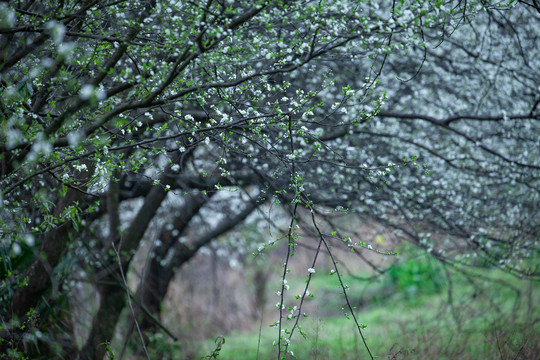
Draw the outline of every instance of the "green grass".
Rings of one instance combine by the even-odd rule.
[[[363,331],[372,354],[381,359],[540,359],[540,308],[531,305],[540,302],[540,287],[494,270],[475,271],[466,277],[459,272],[450,274],[428,259],[422,257],[399,264],[378,280],[367,284],[344,274],[344,282],[350,286],[349,294],[352,304],[362,304],[355,312],[359,322],[368,326]],[[296,330],[290,348],[298,359],[370,359],[354,322],[341,314],[344,299],[336,276],[318,270],[309,287],[316,297],[307,301],[317,305],[317,312],[300,320],[301,328],[306,334],[305,338]],[[251,331],[236,331],[223,335],[226,340],[219,353],[219,359],[276,359],[278,348],[272,345],[277,339],[277,328],[264,323],[259,337],[259,324],[253,324]],[[189,344],[194,359],[198,359],[213,352],[216,347],[212,338],[205,341]],[[290,277],[291,294],[298,294],[305,284],[305,277]],[[186,358],[186,354],[180,352],[180,345],[166,350],[170,358]],[[283,321],[284,326],[290,330],[293,321]],[[452,284],[450,288],[448,278]]]
[[[400,291],[384,300],[373,295],[376,290],[381,291],[392,284],[403,290],[412,285],[405,279],[395,281],[384,279],[367,292],[377,301],[356,313],[359,322],[369,325],[363,331],[372,354],[382,359],[513,359],[520,354],[522,359],[537,358],[540,354],[540,310],[536,308],[528,309],[528,300],[524,294],[527,284],[506,275],[494,272],[477,273],[493,277],[491,282],[478,278],[478,284],[473,286],[457,275],[453,276],[452,296],[454,305],[449,304],[448,284],[438,278],[439,285],[430,284],[423,278],[420,286],[415,285],[415,296],[411,296],[410,291]],[[298,359],[364,359],[369,358],[353,321],[342,316],[322,317],[312,316],[301,321],[303,331],[308,334],[305,339],[296,332],[290,348]],[[258,328],[248,332],[235,332],[225,335],[226,341],[218,359],[257,359],[275,359],[277,348],[271,344],[277,339],[277,330],[264,324],[259,341]],[[313,284],[313,292],[326,290],[332,293],[337,292],[335,282],[324,279]],[[324,303],[330,308],[343,301],[339,294],[334,294],[337,300]],[[201,344],[204,352],[210,353],[213,345],[210,340]],[[533,291],[532,304],[538,303],[540,297],[537,286]],[[519,288],[520,294],[508,287],[509,282]],[[409,276],[401,272],[400,277]],[[283,323],[290,329],[290,323]]]

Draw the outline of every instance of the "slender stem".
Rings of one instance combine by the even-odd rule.
[[[151,360],[149,354],[145,345],[145,342],[137,320],[135,314],[135,312],[132,305],[131,300],[129,289],[124,273],[120,254],[113,241],[112,246],[114,251],[117,257],[119,267],[122,280],[126,289],[128,305],[139,335],[143,349],[145,353],[147,360]]]

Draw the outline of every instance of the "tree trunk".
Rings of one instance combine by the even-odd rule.
[[[117,243],[118,253],[106,260],[104,268],[107,272],[103,279],[106,285],[101,286],[101,297],[98,311],[93,320],[91,332],[83,349],[83,358],[101,360],[105,352],[105,347],[99,345],[111,340],[119,317],[126,303],[126,289],[122,286],[128,286],[114,276],[120,271],[119,266],[121,266],[123,273],[126,274],[133,256],[151,220],[156,213],[167,194],[164,186],[170,183],[172,179],[166,172],[162,179],[163,186],[155,186],[148,194],[143,205],[139,210],[125,234],[120,236]],[[114,224],[111,230],[115,229]]]
[[[118,280],[110,276],[103,280],[109,284],[100,286],[100,300],[98,312],[93,319],[91,331],[87,341],[82,351],[82,358],[86,360],[90,360],[94,359],[99,360],[103,359],[107,348],[107,343],[110,343],[114,335],[115,328],[121,313],[126,304],[126,290],[121,286],[116,284]]]
[[[166,230],[165,228],[160,234],[161,246],[154,246],[153,251],[154,255],[148,259],[147,263],[141,284],[137,291],[137,298],[140,299],[140,304],[145,307],[147,311],[159,320],[160,307],[168,289],[168,285],[174,276],[176,268],[180,265],[179,261],[183,254],[188,253],[189,249],[178,241],[179,237],[183,235],[191,220],[214,193],[210,193],[208,196],[201,194],[186,197],[184,206],[174,220],[172,229]],[[158,328],[154,320],[148,316],[142,316],[141,307],[137,307],[137,319],[141,318],[140,328],[144,332],[155,333]],[[169,251],[175,251],[168,265],[162,266],[160,262],[168,256]]]

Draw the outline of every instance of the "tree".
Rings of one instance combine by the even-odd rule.
[[[392,249],[379,249],[352,232],[337,229],[327,209],[383,224],[450,266],[495,266],[538,281],[539,190],[538,137],[538,59],[531,54],[537,46],[538,7],[535,2],[449,1],[426,2],[328,1],[311,2],[281,1],[192,3],[143,0],[135,2],[24,2],[2,6],[0,71],[2,84],[1,112],[2,268],[3,329],[3,351],[23,351],[25,335],[39,330],[44,336],[30,351],[56,355],[79,353],[86,358],[102,358],[123,308],[129,306],[144,331],[156,331],[159,305],[176,270],[204,246],[238,224],[268,200],[280,205],[290,213],[290,222],[283,239],[290,244],[286,265],[300,236],[296,225],[314,233],[319,250],[339,241],[350,248],[393,255]],[[74,292],[72,280],[95,283],[99,290],[99,306],[83,349],[76,348],[66,296]],[[143,284],[133,295],[124,278],[149,228],[161,229],[151,249]],[[278,329],[285,327],[286,264],[283,273]],[[278,357],[286,356],[290,337],[278,336]],[[299,324],[297,311],[289,330]]]

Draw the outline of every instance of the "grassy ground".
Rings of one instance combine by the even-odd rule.
[[[389,272],[375,281],[363,282],[351,276],[344,276],[344,280],[350,287],[349,294],[352,303],[358,307],[355,313],[360,323],[367,325],[363,332],[372,355],[379,359],[540,359],[540,308],[535,304],[540,303],[540,287],[528,281],[522,281],[497,271],[478,271],[465,277],[461,272],[450,273],[425,257],[419,257],[394,266]],[[344,299],[336,277],[321,269],[313,279],[310,289],[316,296],[308,299],[305,308],[310,317],[301,319],[301,326],[306,335],[304,339],[297,330],[292,338],[290,349],[298,359],[370,359],[353,321],[344,317],[340,310],[344,305]],[[254,323],[250,331],[237,331],[222,335],[226,339],[219,352],[215,352],[219,359],[276,359],[278,349],[272,344],[277,338],[277,327],[268,327],[270,322],[265,320],[260,324]],[[216,347],[213,338],[205,341],[188,344],[168,344],[164,341],[158,341],[150,348],[154,355],[160,358],[182,359],[187,358],[198,359],[212,353]],[[288,278],[292,294],[300,293],[306,277]],[[293,322],[283,321],[284,326],[290,329]],[[191,356],[179,350],[190,348]],[[292,303],[292,298],[285,302]],[[277,310],[272,316],[277,317]]]
[[[378,358],[445,359],[538,359],[540,349],[538,336],[540,329],[538,322],[534,324],[523,317],[512,319],[498,319],[495,315],[470,319],[459,328],[449,312],[441,312],[440,306],[425,302],[422,306],[416,306],[395,304],[359,313],[363,322],[369,325],[364,331],[371,352]],[[351,321],[343,318],[313,318],[304,322],[303,328],[308,334],[306,339],[296,338],[291,348],[299,359],[364,359],[369,358]],[[270,359],[275,358],[276,350],[271,344],[276,338],[276,332],[265,328],[261,334],[261,344],[258,350],[258,335],[257,331],[232,333],[226,336],[226,341],[220,354],[220,359],[257,359]],[[211,344],[205,344],[207,349],[211,349]]]
[[[477,273],[474,285],[457,274],[451,275],[452,287],[442,275],[442,268],[426,274],[426,264],[415,262],[401,265],[397,274],[390,274],[366,288],[363,294],[365,305],[356,313],[360,323],[368,325],[363,331],[372,354],[379,359],[540,359],[540,309],[532,305],[539,303],[540,297],[539,290],[526,281],[520,281],[500,273],[490,272]],[[307,335],[305,339],[296,332],[290,348],[298,359],[369,359],[369,355],[359,336],[354,322],[342,316],[321,316],[316,313],[302,320],[302,329]],[[219,355],[219,359],[276,359],[276,347],[271,345],[277,338],[277,330],[263,323],[261,334],[256,326],[251,332],[235,332],[228,334]],[[328,281],[329,276],[322,276],[312,284],[314,293],[328,292],[323,297],[324,313],[331,313],[331,309],[340,309],[343,301],[334,281]],[[213,346],[212,340],[200,345],[205,349],[200,355],[211,353]],[[351,286],[351,294],[354,299],[354,286]],[[489,276],[491,280],[484,279],[480,276]],[[388,288],[396,290],[390,293]],[[319,314],[323,312],[319,307]]]

